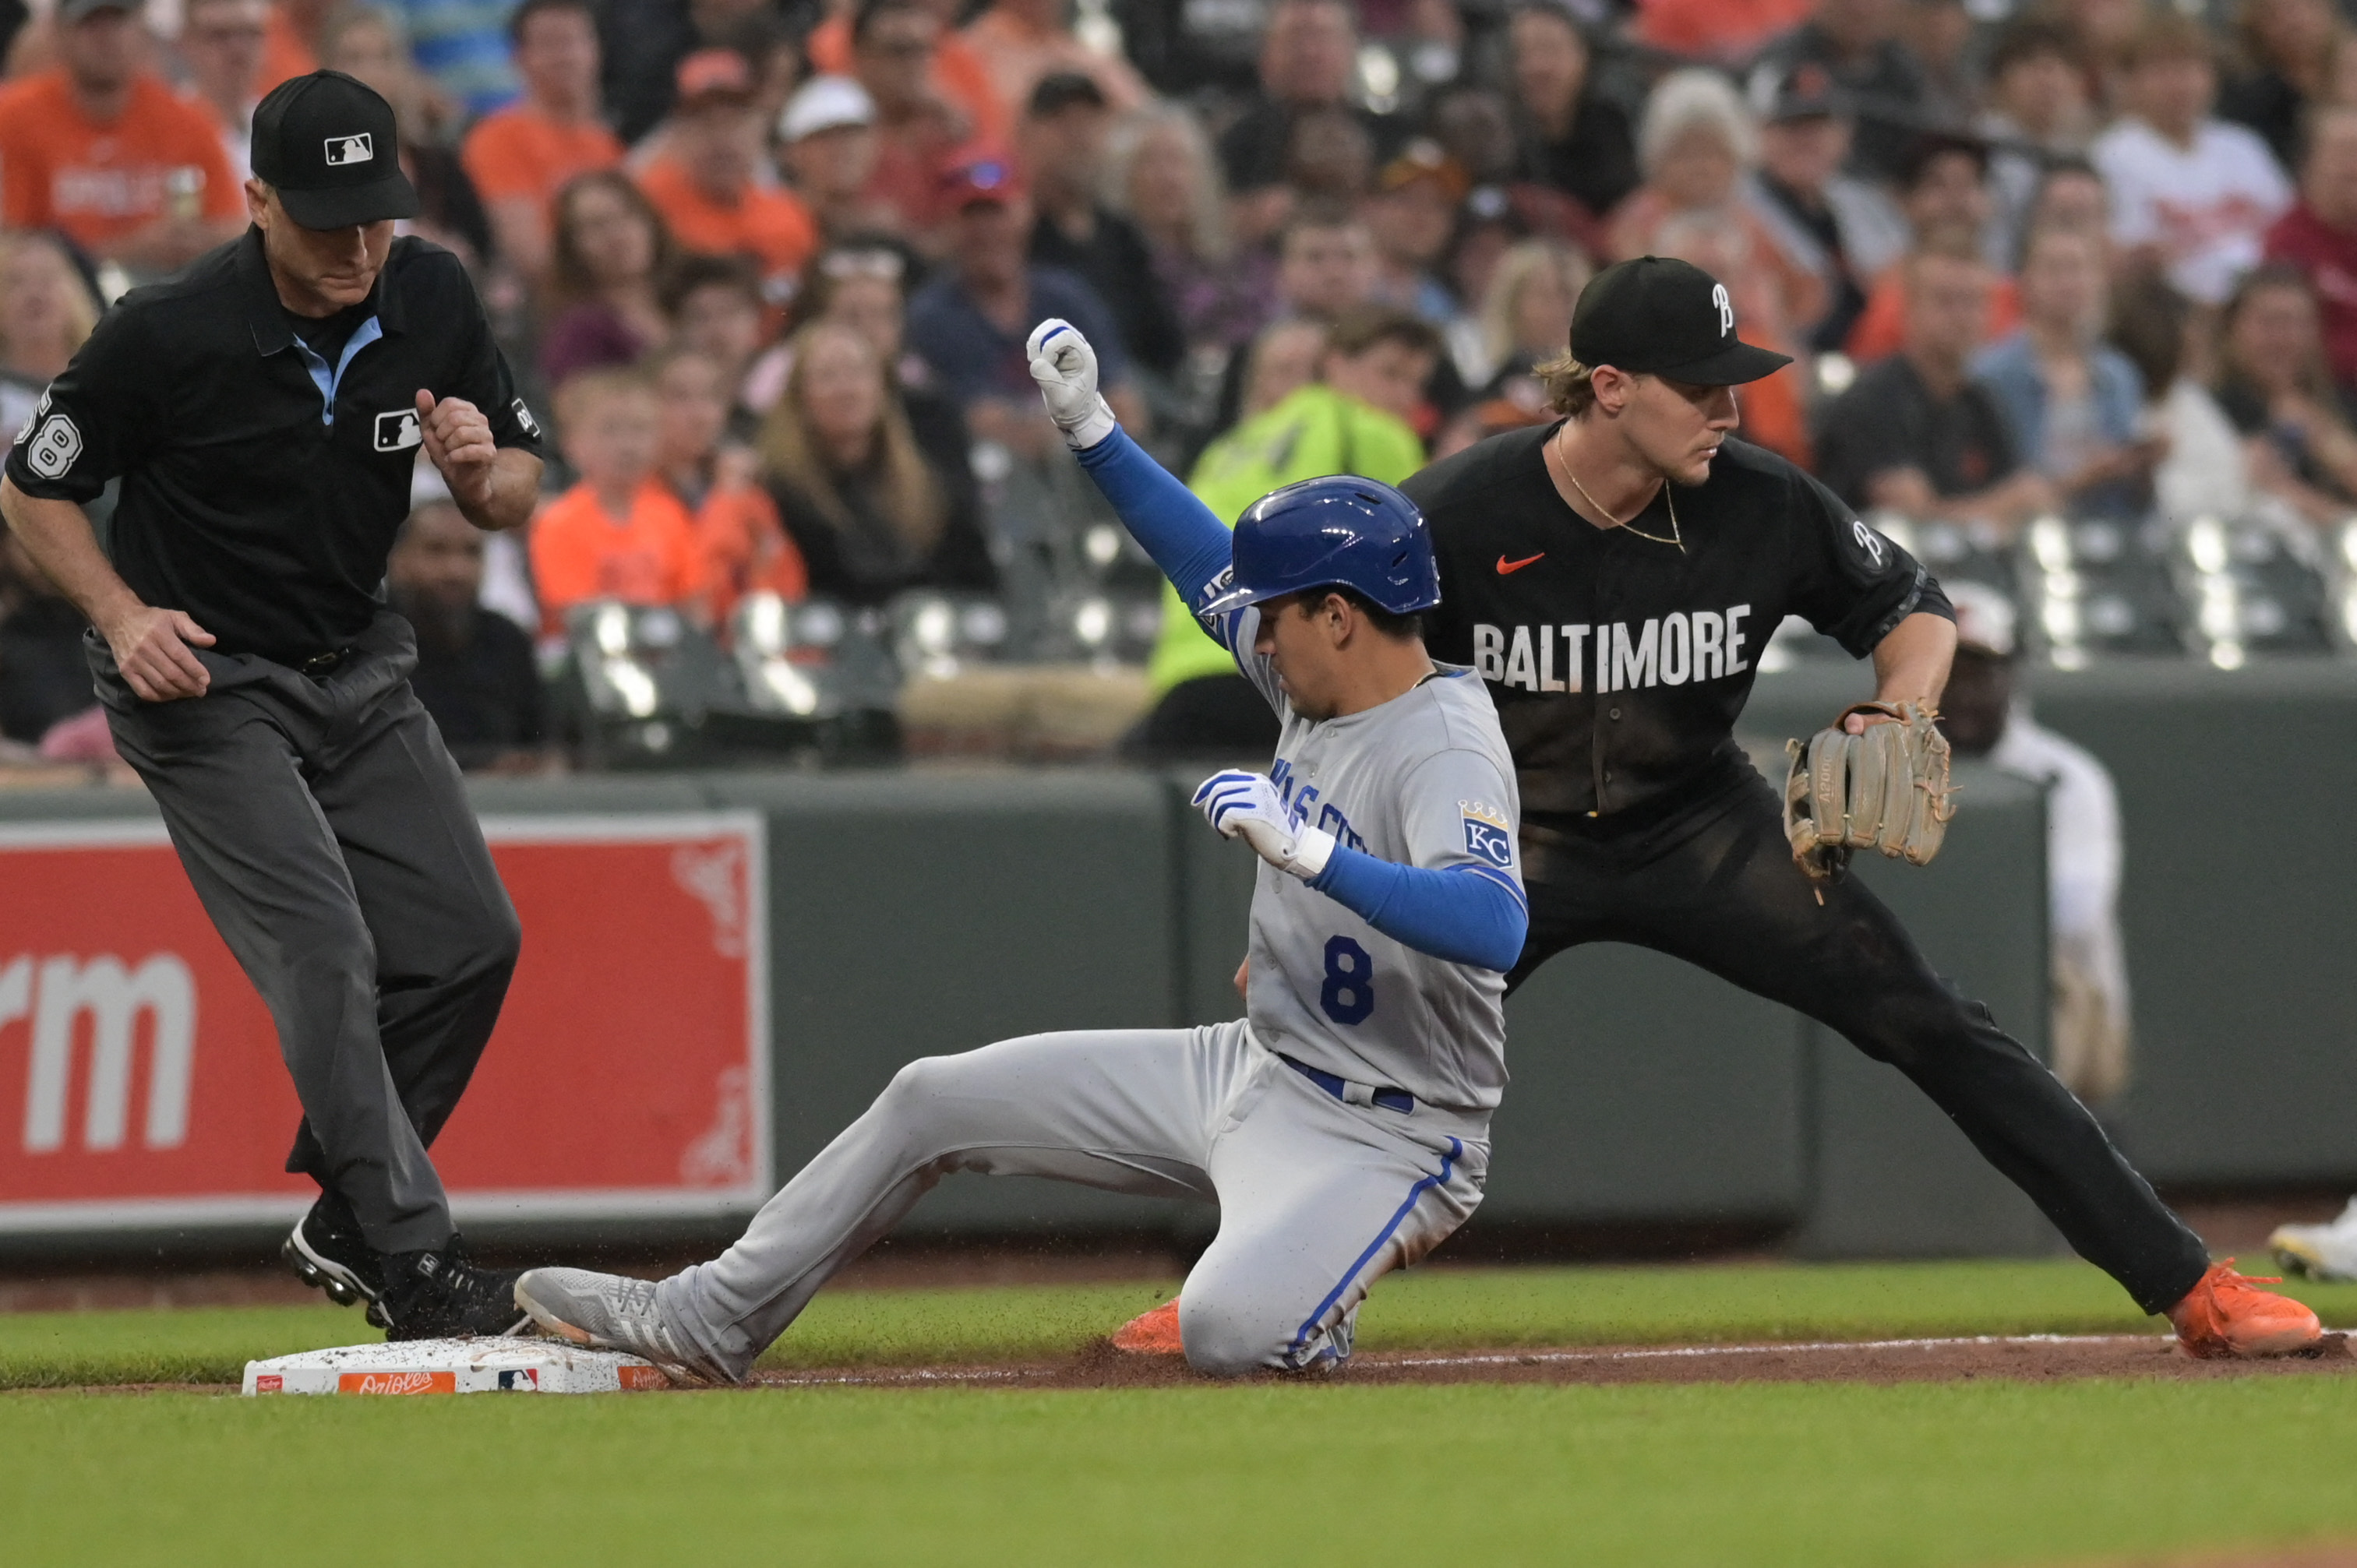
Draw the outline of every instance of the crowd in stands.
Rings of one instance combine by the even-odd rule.
[[[2259,512],[2322,529],[2357,506],[2357,27],[2333,0],[38,0],[0,12],[0,424],[16,429],[108,301],[242,232],[249,117],[275,81],[323,65],[352,73],[389,98],[422,212],[402,228],[455,251],[473,274],[527,397],[555,435],[543,510],[522,539],[472,537],[425,471],[387,588],[421,630],[420,689],[469,766],[541,757],[554,731],[533,671],[589,601],[673,606],[723,639],[748,594],[883,607],[907,590],[1002,591],[1034,551],[1101,520],[1039,405],[1021,348],[1039,318],[1066,317],[1097,344],[1114,408],[1225,518],[1276,483],[1342,469],[1393,481],[1487,435],[1550,418],[1535,371],[1565,349],[1573,302],[1594,268],[1641,252],[1684,256],[1724,279],[1746,335],[1796,360],[1742,396],[1743,434],[1809,467],[1853,505],[1973,524],[1998,542],[2047,512],[2130,520]],[[72,614],[11,549],[0,554],[0,735],[13,750],[89,745]],[[1251,741],[1266,721],[1170,604],[1136,740],[1147,752]]]

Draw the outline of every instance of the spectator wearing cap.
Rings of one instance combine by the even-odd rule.
[[[2357,107],[2333,105],[2321,109],[2311,117],[2297,204],[2268,231],[2266,246],[2267,259],[2295,264],[2309,277],[2320,312],[2328,359],[2335,382],[2346,392],[2357,390]]]
[[[640,171],[638,182],[682,249],[693,253],[746,256],[759,268],[770,304],[780,308],[790,296],[801,269],[817,245],[817,228],[807,209],[791,193],[760,186],[755,177],[762,151],[764,128],[754,104],[754,79],[749,62],[733,49],[707,49],[688,56],[678,68],[678,98],[663,150]]]
[[[2303,124],[2312,106],[2326,100],[2337,39],[2343,24],[2333,0],[2247,0],[2238,7],[2235,22],[2247,68],[2225,83],[2218,97],[2218,117],[2244,126],[2262,137],[2283,167],[2293,168],[2298,164]]]
[[[2129,51],[2126,88],[2132,113],[2097,140],[2092,155],[2113,196],[2113,237],[2129,260],[2162,266],[2174,285],[2200,304],[2222,304],[2239,276],[2261,258],[2266,231],[2292,205],[2293,191],[2266,144],[2252,131],[2212,117],[2218,82],[2211,40],[2200,24],[2181,16],[2158,13],[2147,23]]]
[[[2057,161],[2083,159],[2095,129],[2088,72],[2074,33],[2053,20],[2035,16],[2015,19],[1997,38],[1988,63],[1987,101],[1975,129],[1991,148],[1989,177],[2003,254],[2016,255],[2029,226],[2029,210],[2043,176]]]
[[[1141,107],[1152,97],[1151,90],[1126,59],[1092,48],[1076,37],[1066,22],[1067,0],[996,0],[964,27],[962,38],[987,70],[999,102],[1013,116],[1031,102],[1036,88],[1047,77],[1060,73],[1080,73],[1092,81],[1110,108],[1123,114]]]
[[[1412,142],[1379,174],[1376,190],[1361,207],[1374,243],[1377,267],[1374,298],[1407,309],[1437,326],[1444,326],[1460,314],[1460,305],[1437,275],[1453,234],[1458,206],[1469,186],[1463,170],[1433,140],[1421,137]]]
[[[1811,0],[1638,0],[1631,33],[1638,42],[1664,53],[1735,69],[1749,64],[1770,40],[1800,25],[1808,16]]]
[[[1173,304],[1187,344],[1231,353],[1249,343],[1275,310],[1275,262],[1265,247],[1239,247],[1229,231],[1224,194],[1210,143],[1196,114],[1182,105],[1157,102],[1117,124],[1111,136],[1107,186],[1113,206],[1136,227],[1147,244],[1161,290]]]
[[[2130,1048],[2129,997],[2117,908],[2124,860],[2124,843],[2116,789],[2110,771],[2089,751],[2037,723],[2018,685],[2017,612],[2004,594],[1979,582],[1953,581],[1943,584],[1953,607],[1958,642],[1938,722],[1958,757],[1978,758],[2043,789],[2047,803],[2047,864],[2051,989],[2050,1065],[2066,1088],[2091,1105],[2111,1099],[2126,1085]]]
[[[1631,121],[1621,106],[1593,88],[1591,53],[1584,34],[1567,11],[1545,4],[1519,7],[1510,23],[1512,103],[1521,178],[1566,193],[1598,220],[1611,212],[1641,182]]]
[[[1781,351],[1796,341],[1795,328],[1818,318],[1824,307],[1821,284],[1788,259],[1744,198],[1743,177],[1757,160],[1758,134],[1748,108],[1724,75],[1698,68],[1673,71],[1657,84],[1648,102],[1639,145],[1646,183],[1618,209],[1610,232],[1614,256],[1660,255],[1685,260],[1724,282],[1748,339]],[[1740,403],[1745,436],[1800,462],[1808,455],[1798,371],[1788,366],[1747,387]]]
[[[551,204],[557,190],[577,175],[620,165],[623,146],[600,118],[600,48],[593,12],[586,0],[523,0],[509,21],[516,68],[522,83],[522,99],[479,120],[462,144],[461,160],[485,206],[500,255],[527,279],[544,279],[549,263]]]
[[[1988,148],[1975,137],[1943,134],[1919,137],[1908,158],[1899,202],[1912,249],[1974,249],[1990,262],[1993,273],[1984,340],[1992,342],[2013,329],[2019,314],[2018,291],[2007,271],[2012,258],[1996,253],[1993,243],[1992,199],[1987,181]],[[1896,352],[1905,333],[1910,269],[1894,263],[1877,276],[1845,347],[1850,358],[1862,365]]]
[[[813,217],[823,236],[832,239],[889,225],[891,215],[867,195],[879,154],[875,102],[853,77],[820,75],[802,84],[787,102],[779,124],[780,157],[795,193]]]
[[[1060,446],[1040,410],[1025,349],[1028,334],[1039,320],[1058,317],[1074,324],[1097,349],[1105,397],[1126,424],[1145,412],[1129,383],[1127,356],[1110,313],[1092,288],[1068,271],[1032,263],[1028,252],[1034,228],[1031,203],[1011,166],[1000,159],[983,159],[961,166],[950,176],[942,203],[951,211],[949,254],[944,265],[908,303],[909,341],[931,369],[933,383],[961,407],[976,438],[999,441],[1022,456],[1038,458]]]
[[[897,113],[860,56],[888,55],[912,76],[914,91],[945,113],[953,144],[1004,148],[1011,134],[1014,110],[1020,102],[1002,98],[985,58],[953,27],[965,6],[961,0],[853,0],[810,32],[804,52],[816,74],[857,75],[892,122]],[[877,29],[877,24],[895,13],[913,12],[931,24],[920,29],[897,19]]]
[[[888,216],[891,231],[909,240],[930,240],[942,217],[942,196],[947,177],[965,156],[980,154],[971,116],[963,114],[935,83],[935,61],[942,43],[942,23],[920,0],[862,0],[848,21],[848,67],[875,106],[878,140],[877,160],[866,194],[873,208]],[[827,70],[822,53],[813,53],[815,65]]]
[[[1093,77],[1075,72],[1055,72],[1039,79],[1026,108],[1020,140],[1022,161],[1028,173],[1037,219],[1029,248],[1033,263],[1068,272],[1089,285],[1107,306],[1120,331],[1123,345],[1132,360],[1165,377],[1178,371],[1187,349],[1183,328],[1156,272],[1151,251],[1136,227],[1098,199],[1106,172],[1110,107]]]
[[[1996,395],[2022,465],[2046,478],[2073,513],[2135,519],[2149,508],[2151,470],[2159,454],[2141,437],[2143,390],[2139,374],[2126,356],[2099,338],[2106,315],[2104,249],[2099,238],[2065,230],[2034,231],[2027,244],[2018,283],[2024,318],[2018,330],[1978,353],[1972,373]]]
[[[1826,407],[1818,431],[1816,473],[1854,508],[1889,508],[1910,517],[1984,520],[2009,528],[2054,503],[2051,488],[2023,467],[1995,395],[1968,374],[1971,357],[1979,346],[1991,284],[1991,270],[1970,245],[1952,244],[1947,250],[1917,251],[1907,259],[1905,335],[1899,351],[1865,368],[1848,389]]]
[[[122,0],[62,0],[58,11],[58,65],[0,89],[0,223],[14,229],[59,229],[90,254],[146,271],[167,272],[234,236],[242,225],[242,199],[210,114],[181,99],[162,78],[140,65],[146,41],[144,26]]]
[[[1351,102],[1359,43],[1355,9],[1345,0],[1275,0],[1268,9],[1258,69],[1258,90],[1252,102],[1218,139],[1218,153],[1232,200],[1232,221],[1242,242],[1258,244],[1280,227],[1292,201],[1286,186],[1296,180],[1305,119],[1349,120],[1375,148],[1390,138],[1386,123]]]
[[[1838,349],[1866,306],[1867,285],[1905,252],[1908,231],[1900,212],[1878,188],[1844,172],[1851,145],[1853,124],[1838,89],[1822,66],[1810,61],[1782,81],[1760,124],[1760,161],[1747,181],[1748,204],[1789,263],[1819,281],[1824,305],[1816,318],[1794,326],[1811,350]]]
[[[1854,139],[1852,159],[1856,173],[1886,179],[1899,175],[1910,136],[1926,125],[1925,111],[1933,91],[1921,64],[1899,36],[1899,0],[1817,0],[1809,19],[1767,47],[1754,69],[1755,78],[1772,83],[1786,79],[1801,65],[1813,62],[1825,68],[1847,97],[1863,134]],[[1764,98],[1773,87],[1755,90]]]
[[[188,72],[188,100],[213,117],[232,177],[240,182],[250,176],[250,142],[253,113],[265,90],[261,79],[269,5],[266,0],[191,0],[184,5],[178,48]]]

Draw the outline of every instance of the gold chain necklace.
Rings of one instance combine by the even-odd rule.
[[[1570,467],[1567,459],[1557,450],[1555,456],[1562,471],[1585,499],[1612,524],[1637,537],[1654,542],[1674,545],[1684,555],[1681,530],[1674,508],[1674,499],[1667,481],[1663,480],[1663,494],[1673,529],[1673,537],[1665,538],[1634,528],[1632,517],[1642,514],[1642,506],[1627,522],[1618,519],[1588,492]]]

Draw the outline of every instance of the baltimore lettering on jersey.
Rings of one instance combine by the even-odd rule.
[[[1477,622],[1473,628],[1474,668],[1484,681],[1534,693],[1605,693],[1719,679],[1748,671],[1746,620],[1752,607],[1742,603],[1721,610],[1676,611],[1642,621],[1633,634],[1627,621],[1595,627],[1581,623],[1501,626]]]

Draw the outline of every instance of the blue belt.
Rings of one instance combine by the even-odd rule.
[[[1405,1114],[1414,1112],[1415,1102],[1413,1096],[1403,1090],[1389,1087],[1366,1089],[1339,1076],[1318,1069],[1283,1053],[1276,1053],[1286,1064],[1338,1100],[1347,1102],[1370,1103],[1379,1108]],[[1353,1089],[1364,1096],[1364,1100],[1354,1099]]]

